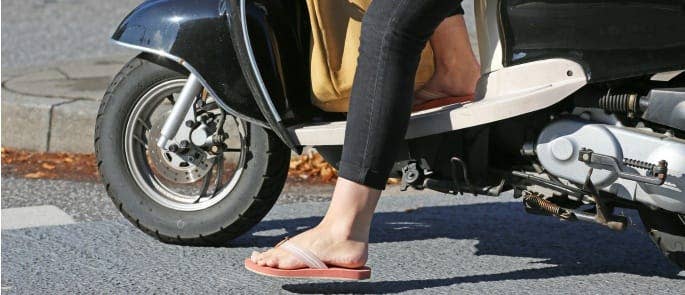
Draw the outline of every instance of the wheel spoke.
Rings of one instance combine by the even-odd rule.
[[[220,150],[216,158],[215,164],[213,165],[217,167],[217,176],[215,182],[215,187],[214,192],[212,198],[219,192],[221,185],[223,176],[224,164],[224,142],[220,146]],[[226,120],[226,113],[222,109],[221,113],[221,117],[219,121],[218,128],[217,132],[219,136],[223,136],[225,133],[224,129],[224,125]]]
[[[213,172],[212,174],[213,167],[211,167],[207,173],[207,174],[203,179],[203,180],[200,192],[197,199],[196,199],[194,203],[199,203],[199,202],[202,198],[206,196],[207,192],[208,191],[212,176]]]
[[[146,129],[143,131],[148,131],[152,128],[151,125],[152,124],[147,121],[142,119],[143,118],[138,118],[137,121],[138,122]]]
[[[238,120],[236,116],[231,116],[233,119],[238,129],[240,144],[241,148],[241,152],[243,152],[242,148],[244,147],[246,150],[248,147],[248,143],[246,138],[249,136],[249,132],[246,128],[242,129],[241,130],[241,125]],[[245,132],[245,134],[242,133]]]
[[[146,149],[148,149],[148,145],[146,141],[142,139],[138,136],[137,135],[133,135],[133,139],[139,143]]]
[[[222,180],[224,171],[224,164],[223,153],[219,153],[216,160],[217,174],[215,182],[215,187],[214,192],[212,197],[216,196],[220,189],[222,184]]]
[[[211,206],[224,197],[235,183],[232,178],[234,173],[241,173],[238,169],[234,171],[232,164],[226,162],[229,157],[236,157],[235,153],[241,153],[245,152],[248,141],[244,138],[247,134],[243,121],[223,111],[216,102],[210,100],[200,111],[210,112],[216,116],[212,120],[218,127],[214,134],[222,136],[230,135],[233,141],[239,141],[240,145],[235,142],[229,148],[227,140],[218,145],[218,151],[214,147],[215,155],[206,150],[207,158],[203,159],[204,163],[198,165],[177,163],[178,157],[171,153],[162,151],[156,147],[155,142],[160,132],[159,124],[164,123],[164,117],[178,100],[178,90],[183,90],[177,81],[173,83],[173,89],[155,88],[149,91],[135,107],[127,124],[128,147],[134,148],[127,150],[127,160],[135,163],[134,168],[139,169],[149,169],[141,175],[148,186],[143,187],[155,200],[166,206],[192,210]],[[140,160],[132,153],[140,153],[142,148],[146,149],[146,159]],[[240,161],[244,160],[241,154]],[[234,129],[238,129],[236,135]],[[232,137],[238,136],[237,140]],[[194,106],[197,113],[197,106]]]

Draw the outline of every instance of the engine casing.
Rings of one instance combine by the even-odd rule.
[[[580,149],[586,148],[598,153],[615,157],[621,160],[626,158],[655,163],[665,159],[668,163],[668,175],[665,183],[659,186],[622,179],[613,171],[595,169],[591,178],[596,187],[626,199],[640,202],[676,212],[685,213],[685,141],[674,137],[655,133],[647,129],[631,128],[588,121],[579,118],[557,120],[545,128],[538,137],[536,152],[539,161],[548,172],[577,185],[583,185],[590,169],[586,164],[578,160]],[[645,175],[646,171],[624,166],[625,171]]]

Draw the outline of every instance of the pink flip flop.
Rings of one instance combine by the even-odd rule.
[[[282,278],[319,279],[344,280],[362,280],[369,279],[371,275],[371,268],[365,267],[354,269],[328,266],[312,253],[309,250],[298,247],[286,239],[275,247],[283,249],[307,265],[307,268],[289,270],[274,268],[266,266],[260,266],[252,262],[249,258],[245,260],[244,264],[246,269],[255,273],[266,276]]]

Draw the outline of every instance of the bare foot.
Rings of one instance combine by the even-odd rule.
[[[327,265],[348,268],[358,268],[365,265],[368,257],[368,241],[358,241],[346,238],[347,235],[341,234],[336,234],[334,230],[320,225],[289,239],[289,243],[293,243],[298,247],[309,250]],[[252,252],[251,261],[261,266],[266,266],[281,269],[294,269],[307,268],[306,264],[294,257],[288,252],[282,249],[274,248],[262,253]]]
[[[480,67],[477,63],[469,66],[462,65],[457,68],[452,68],[442,71],[437,71],[434,75],[422,88],[417,91],[415,96],[414,105],[422,104],[434,99],[449,97],[459,97],[471,95],[475,92],[476,85],[480,77]]]

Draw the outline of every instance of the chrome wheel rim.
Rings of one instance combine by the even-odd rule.
[[[194,211],[206,209],[215,205],[227,197],[237,184],[242,175],[245,164],[247,151],[246,137],[247,131],[246,124],[238,118],[226,114],[224,129],[229,135],[228,149],[220,157],[207,152],[207,158],[221,163],[216,163],[209,169],[197,169],[188,173],[196,178],[176,182],[168,175],[184,175],[178,174],[160,173],[161,169],[169,169],[163,165],[171,165],[171,159],[166,163],[159,158],[167,153],[156,146],[156,139],[151,137],[153,130],[160,128],[155,125],[164,123],[164,116],[172,106],[175,97],[181,90],[186,83],[186,79],[176,79],[160,83],[142,95],[127,118],[127,123],[124,131],[125,141],[124,145],[126,159],[129,170],[135,181],[148,198],[167,208],[182,211]],[[205,183],[207,176],[215,180],[209,179],[212,183],[205,189]],[[239,143],[239,147],[234,146]]]

